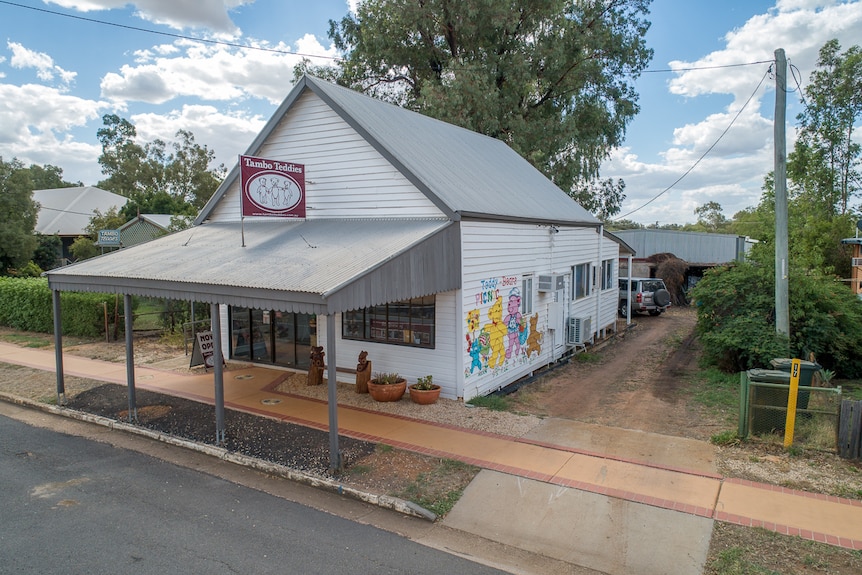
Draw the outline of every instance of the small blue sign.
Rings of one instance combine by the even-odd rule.
[[[97,245],[104,246],[121,246],[119,230],[115,229],[113,230],[99,230],[98,235],[98,240]]]

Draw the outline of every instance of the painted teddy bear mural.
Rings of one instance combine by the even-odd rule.
[[[541,355],[544,333],[538,330],[539,313],[526,316],[521,313],[521,293],[517,286],[509,289],[507,305],[507,315],[503,318],[503,299],[498,290],[487,290],[476,296],[476,303],[485,302],[493,302],[486,312],[489,322],[481,325],[481,309],[469,309],[466,314],[466,350],[469,357],[469,367],[465,368],[466,378],[478,371],[481,375],[489,369],[498,370],[517,365]],[[488,279],[487,283],[496,288],[497,283]]]
[[[497,297],[494,303],[488,310],[488,317],[491,322],[482,329],[487,329],[490,335],[490,354],[488,360],[488,367],[493,369],[504,364],[506,359],[506,355],[504,341],[508,331],[506,324],[502,320],[502,297]]]
[[[525,327],[525,322],[520,311],[521,299],[519,288],[513,288],[509,293],[507,309],[508,314],[504,320],[507,327],[509,345],[506,351],[506,359],[516,357],[521,351],[522,338]]]

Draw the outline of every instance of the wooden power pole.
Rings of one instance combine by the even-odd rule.
[[[779,48],[775,52],[775,63],[776,93],[774,123],[774,175],[775,197],[775,293],[776,327],[777,333],[789,336],[788,239],[788,219],[786,175],[786,72],[787,66],[784,50]]]

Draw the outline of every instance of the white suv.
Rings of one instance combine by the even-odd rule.
[[[671,302],[670,294],[661,278],[631,278],[632,290],[627,289],[629,278],[619,278],[619,312],[621,316],[626,317],[628,312],[628,304],[631,300],[631,311],[636,312],[647,312],[651,315],[656,316],[660,314],[670,306]]]

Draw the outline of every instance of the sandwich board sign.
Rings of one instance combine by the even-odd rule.
[[[189,368],[200,365],[204,365],[206,369],[214,367],[215,363],[215,356],[214,336],[212,331],[203,331],[196,333],[192,355]],[[222,364],[224,364],[224,360],[222,356]]]

